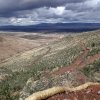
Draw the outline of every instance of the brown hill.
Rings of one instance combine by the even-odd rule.
[[[1,33],[0,31],[0,62],[1,62],[10,57],[14,55],[19,53],[23,53],[24,51],[28,51],[28,50],[36,48],[47,43],[52,42],[50,41],[55,40],[52,38],[58,39],[54,37],[56,36],[51,36],[50,38],[49,35],[47,39],[46,37],[40,35],[39,33],[39,35],[22,33],[11,33],[13,32],[9,33],[11,32],[5,33]],[[26,38],[26,37],[30,37],[31,38]]]
[[[18,38],[20,37],[10,36],[9,36],[4,35],[0,36],[0,62],[5,59],[11,57],[11,56],[21,52],[23,52],[27,50],[29,50],[36,47],[40,45],[41,44],[35,43],[32,42],[32,41],[24,39]]]

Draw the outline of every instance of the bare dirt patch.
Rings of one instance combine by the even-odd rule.
[[[65,67],[63,67],[59,69],[55,72],[53,73],[56,74],[62,74],[68,71],[72,71],[76,69],[78,67],[83,63],[84,59],[86,56],[89,50],[90,49],[85,48],[84,46],[80,45],[83,50],[83,52],[72,62],[69,66]]]
[[[95,54],[97,55],[89,56],[87,59],[86,56],[89,51],[89,49],[82,45],[80,45],[83,50],[83,52],[72,62],[69,66],[60,68],[56,71],[51,74],[62,74],[68,71],[76,71],[74,70],[79,69],[87,65],[87,64],[91,64],[92,63],[96,60],[100,58],[100,54]]]

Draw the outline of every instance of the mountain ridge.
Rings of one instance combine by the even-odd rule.
[[[4,26],[0,26],[0,30],[3,31],[15,31],[20,32],[18,31],[27,32],[82,32],[95,30],[100,29],[100,23],[40,23],[42,24],[30,25],[26,26],[22,25],[24,26],[10,25]]]

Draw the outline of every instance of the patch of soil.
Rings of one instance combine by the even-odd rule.
[[[90,86],[86,89],[83,89],[79,91],[72,91],[74,92],[67,91],[63,93],[57,94],[51,97],[50,97],[47,99],[45,100],[100,100],[100,85],[92,85],[94,86]]]
[[[82,45],[80,45],[83,50],[83,52],[72,62],[69,66],[60,68],[56,71],[51,74],[59,75],[57,74],[62,74],[69,71],[72,72],[70,71],[75,71],[75,70],[83,67],[87,65],[87,64],[91,64],[92,63],[96,60],[100,58],[100,54],[97,54],[93,56],[91,56],[87,58],[86,57],[86,56],[89,51],[89,49]]]
[[[73,64],[68,65],[70,66],[60,68],[56,71],[53,73],[51,74],[57,74],[55,75],[59,74],[62,74],[68,71],[73,71],[74,70],[82,64],[84,59],[87,54],[89,50],[86,50],[80,54],[72,63]]]

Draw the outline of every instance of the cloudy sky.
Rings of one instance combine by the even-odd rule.
[[[0,0],[0,25],[29,25],[43,23],[61,23],[78,22],[100,22],[100,0]]]

